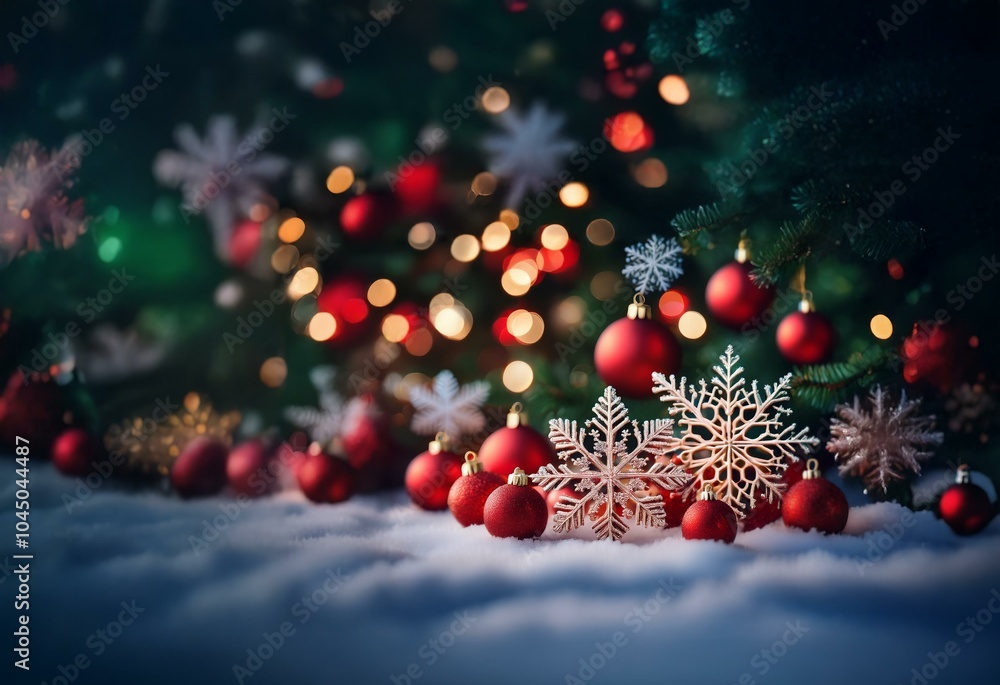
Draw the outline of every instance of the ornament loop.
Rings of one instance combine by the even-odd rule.
[[[518,401],[513,404],[507,416],[507,428],[516,428],[519,426],[527,423],[527,419],[526,415],[523,411],[523,407],[522,403]]]
[[[528,486],[528,475],[518,466],[509,476],[507,481],[509,485],[522,486]]]
[[[438,454],[443,451],[448,451],[450,447],[450,441],[449,436],[444,432],[442,431],[437,433],[434,440],[429,443],[428,447],[428,451],[433,454]]]
[[[703,501],[707,501],[716,500],[715,494],[710,483],[705,483],[702,490],[699,494],[698,499]]]
[[[813,479],[817,479],[821,477],[821,473],[819,469],[819,464],[818,460],[814,458],[809,458],[806,463],[806,469],[803,474],[803,479],[808,480]]]
[[[970,475],[969,468],[967,464],[962,464],[957,467],[956,474],[956,483],[963,484],[970,483]]]
[[[740,263],[747,263],[750,259],[750,252],[751,240],[742,236],[739,241],[737,249],[735,253],[735,260]]]
[[[652,319],[652,308],[644,303],[647,301],[642,293],[635,293],[632,303],[628,307],[627,315],[629,319]]]
[[[472,451],[467,451],[465,455],[465,463],[461,466],[462,476],[468,476],[477,473],[483,472],[484,468],[482,463],[478,458],[476,453]]]
[[[803,290],[802,298],[798,306],[799,311],[803,313],[810,313],[815,311],[815,307],[812,292],[808,290]]]

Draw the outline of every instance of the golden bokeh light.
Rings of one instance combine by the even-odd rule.
[[[335,317],[331,314],[327,312],[318,312],[312,318],[307,326],[306,331],[307,335],[314,340],[319,341],[324,341],[328,340],[334,336],[337,330],[337,323]]]
[[[383,278],[375,281],[371,284],[367,292],[367,298],[369,303],[376,307],[383,307],[388,305],[395,299],[397,291],[393,281]]]
[[[508,209],[503,209],[499,215],[499,219],[508,226],[511,231],[515,230],[518,228],[520,221],[518,214],[514,210]]]
[[[509,93],[503,88],[499,86],[492,86],[484,91],[481,100],[482,106],[485,111],[491,114],[498,114],[506,110],[509,106],[511,101]]]
[[[338,166],[332,170],[328,176],[326,183],[327,188],[331,193],[338,194],[343,193],[350,189],[354,183],[355,177],[353,170],[349,167],[345,166]]]
[[[305,295],[314,292],[319,284],[319,273],[314,267],[305,267],[297,272],[293,277],[288,286],[287,291],[290,298],[296,300]]]
[[[530,330],[532,323],[532,319],[531,312],[524,309],[517,309],[509,314],[506,321],[506,327],[508,332],[515,337],[526,334]]]
[[[534,344],[540,340],[544,332],[544,322],[540,315],[534,312],[527,312],[527,328],[521,332],[515,333],[511,331],[512,334],[521,344],[528,345]],[[520,321],[517,328],[524,328]]]
[[[472,330],[472,316],[468,309],[460,304],[456,304],[443,308],[432,316],[432,323],[437,331],[443,336],[451,340],[463,340]]]
[[[503,372],[502,378],[504,386],[511,392],[523,392],[530,388],[533,381],[533,372],[530,366],[526,362],[517,360],[509,363],[505,368]]]
[[[412,226],[408,234],[408,241],[411,247],[420,250],[425,250],[432,246],[436,239],[436,231],[433,225],[428,222],[420,222]]]
[[[697,339],[704,335],[707,330],[707,322],[705,318],[701,313],[692,310],[686,312],[680,316],[677,323],[679,332],[686,338],[691,339]]]
[[[637,183],[641,186],[652,189],[659,188],[666,184],[668,177],[667,169],[664,163],[660,160],[656,158],[647,158],[638,164],[633,171],[633,175]]]
[[[604,271],[595,275],[591,281],[590,286],[590,290],[593,296],[598,299],[603,301],[607,301],[612,299],[616,296],[621,278],[620,274],[612,271]]]
[[[435,70],[444,73],[453,71],[458,66],[458,56],[454,50],[447,46],[440,45],[433,48],[428,55],[428,62]]]
[[[580,297],[575,295],[566,298],[556,307],[555,314],[559,322],[566,326],[573,326],[579,324],[583,319],[586,308],[584,300]]]
[[[589,189],[583,183],[577,182],[571,182],[562,187],[559,192],[559,196],[560,200],[566,207],[575,208],[583,206],[589,198]]]
[[[265,360],[262,364],[259,370],[259,376],[262,383],[269,388],[275,388],[279,387],[285,382],[287,375],[287,365],[285,360],[280,357],[272,357]]]
[[[481,172],[474,177],[471,187],[473,192],[478,195],[487,196],[491,195],[495,192],[497,185],[497,178],[492,174],[488,172]]]
[[[382,334],[389,342],[398,343],[403,341],[410,332],[410,326],[407,318],[399,314],[390,314],[382,320],[381,330]]]
[[[505,271],[501,278],[501,287],[507,294],[516,297],[526,294],[530,289],[532,282],[530,275],[521,269],[514,268]]]
[[[661,79],[658,85],[658,91],[663,100],[670,104],[677,105],[683,105],[690,99],[690,91],[686,82],[681,76],[675,75],[667,75]]]
[[[303,220],[297,217],[292,217],[283,221],[278,228],[278,236],[280,240],[286,243],[293,243],[301,238],[305,231],[305,224]]]
[[[430,352],[433,345],[433,337],[430,332],[425,328],[419,328],[414,330],[404,344],[408,352],[414,356],[423,356]]]
[[[474,235],[468,234],[464,234],[456,237],[452,243],[451,248],[451,254],[457,261],[464,262],[471,262],[479,255],[480,249],[479,241]]]
[[[877,314],[870,320],[870,328],[873,335],[880,340],[887,340],[893,335],[893,326],[891,320],[885,315],[881,314]]]
[[[292,269],[298,261],[299,257],[299,252],[297,248],[291,245],[282,245],[273,252],[270,260],[273,270],[279,273],[286,273]]]
[[[569,234],[567,230],[564,226],[557,224],[550,224],[541,231],[540,241],[543,247],[550,250],[561,250],[569,243]]]
[[[615,230],[613,225],[605,219],[595,219],[587,226],[586,233],[587,239],[593,244],[597,246],[605,246],[611,243],[615,237]]]
[[[509,244],[511,236],[511,230],[506,223],[500,221],[496,221],[489,224],[484,230],[481,241],[483,250],[490,252],[498,251],[504,248]]]

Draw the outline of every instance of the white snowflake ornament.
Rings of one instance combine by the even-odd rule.
[[[626,258],[626,265],[622,272],[623,276],[643,295],[656,291],[663,292],[667,291],[675,280],[684,273],[681,263],[682,247],[675,238],[666,239],[658,235],[653,235],[645,243],[641,243],[625,248]]]
[[[759,492],[770,501],[781,496],[784,486],[779,479],[790,461],[797,461],[796,451],[806,452],[818,444],[818,439],[809,436],[807,427],[796,431],[796,424],[782,426],[782,418],[793,413],[786,405],[791,374],[787,374],[772,386],[765,385],[761,395],[756,379],[752,381],[748,391],[738,357],[730,344],[720,359],[722,365],[713,367],[715,375],[708,384],[703,378],[697,388],[682,377],[678,383],[673,374],[668,379],[661,373],[653,373],[653,392],[660,395],[683,432],[679,442],[677,456],[693,479],[686,489],[688,494],[700,491],[709,483],[718,499],[727,503],[742,517],[754,504]]]
[[[662,495],[641,495],[653,483],[665,490],[679,489],[690,477],[671,463],[656,462],[656,457],[663,457],[675,447],[672,419],[658,419],[640,423],[629,419],[627,409],[613,388],[609,386],[593,408],[594,418],[588,419],[581,429],[576,422],[558,418],[550,421],[549,437],[564,464],[543,466],[531,479],[548,491],[573,485],[580,497],[562,496],[555,506],[554,532],[565,532],[581,526],[588,515],[593,522],[592,527],[598,538],[620,540],[629,528],[627,521],[634,516],[637,525],[660,528],[666,523]],[[588,438],[593,442],[593,449],[587,447]]]
[[[487,136],[483,142],[483,147],[490,156],[488,167],[491,172],[509,184],[506,200],[508,206],[517,208],[528,192],[538,193],[547,190],[547,183],[557,178],[564,165],[564,160],[577,147],[576,143],[562,137],[560,130],[564,122],[563,116],[548,109],[544,104],[535,102],[524,116],[510,108],[494,118],[504,131]]]
[[[903,480],[909,473],[920,474],[920,462],[930,457],[932,452],[925,448],[942,444],[944,434],[932,430],[935,425],[934,418],[919,414],[920,400],[907,400],[905,392],[901,392],[899,402],[895,402],[877,385],[870,393],[865,408],[856,395],[852,404],[840,404],[835,407],[836,417],[831,420],[830,438],[826,447],[837,459],[841,475],[861,476],[869,488],[880,487],[887,493],[890,481]]]
[[[334,389],[335,370],[328,366],[320,366],[313,369],[310,374],[310,379],[319,396],[319,408],[296,406],[287,408],[284,413],[287,420],[297,427],[307,432],[311,439],[319,443],[326,449],[330,449],[330,444],[342,434],[345,414],[345,399]]]
[[[434,379],[432,387],[414,386],[409,391],[409,399],[415,410],[410,427],[415,433],[428,435],[443,432],[456,441],[463,435],[476,433],[485,427],[486,420],[481,410],[489,392],[489,384],[483,381],[478,381],[460,386],[454,375],[449,370],[443,370]]]

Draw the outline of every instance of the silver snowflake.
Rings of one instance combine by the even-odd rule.
[[[920,462],[933,454],[925,448],[942,444],[944,434],[932,430],[935,425],[934,418],[919,414],[920,400],[907,400],[905,392],[901,392],[899,402],[895,402],[877,385],[869,394],[865,407],[856,395],[852,404],[839,404],[835,409],[836,417],[831,420],[830,438],[826,447],[837,459],[841,475],[861,476],[869,489],[879,485],[886,492],[890,481],[903,480],[909,473],[920,474]]]
[[[112,324],[102,324],[94,329],[88,337],[86,345],[81,345],[78,354],[78,368],[87,382],[97,384],[114,383],[152,370],[160,364],[168,352],[169,346],[165,340],[142,336],[136,328],[121,329]]]
[[[247,216],[251,207],[268,199],[266,184],[277,179],[287,171],[289,164],[286,158],[261,151],[264,144],[260,134],[264,129],[252,132],[241,138],[238,134],[236,119],[229,115],[216,115],[209,119],[204,140],[200,140],[192,126],[183,123],[175,130],[175,139],[182,151],[164,150],[159,153],[154,162],[154,174],[159,182],[171,187],[181,187],[185,199],[180,211],[187,222],[191,216],[204,213],[212,229],[216,253],[223,261],[229,259],[229,239],[238,220]]]
[[[700,379],[698,388],[686,384],[686,377],[677,381],[672,374],[668,380],[662,373],[653,373],[653,392],[661,395],[661,401],[669,403],[668,413],[676,418],[682,433],[677,454],[685,470],[694,477],[686,489],[687,494],[701,491],[706,483],[711,484],[717,498],[727,503],[741,516],[754,505],[759,491],[770,501],[781,496],[783,487],[779,479],[790,461],[797,460],[796,452],[817,445],[819,440],[809,436],[807,427],[797,431],[795,424],[782,426],[782,418],[793,413],[786,405],[791,374],[785,376],[772,386],[765,385],[762,396],[754,379],[747,391],[738,357],[730,344],[720,359],[722,365],[713,367],[715,374],[710,383]]]
[[[651,482],[665,490],[679,489],[689,480],[689,476],[672,464],[655,461],[657,457],[663,457],[676,446],[671,419],[658,419],[643,422],[641,429],[637,421],[629,419],[627,409],[612,387],[607,387],[593,408],[594,418],[588,419],[582,429],[576,423],[557,418],[550,422],[549,437],[564,464],[543,466],[531,479],[548,491],[573,485],[580,497],[563,495],[555,506],[554,532],[566,532],[582,525],[588,515],[598,539],[621,539],[629,527],[626,522],[634,516],[638,525],[660,527],[666,523],[662,495],[643,495]],[[588,436],[593,443],[593,450],[587,447]],[[634,436],[634,446],[629,448],[630,436]]]
[[[79,162],[78,152],[75,148],[81,142],[78,138],[70,140],[50,157],[37,141],[31,140],[14,145],[6,161],[0,168],[0,267],[4,266],[23,251],[36,251],[47,245],[63,248],[70,247],[86,228],[83,200],[70,201],[64,194],[65,189],[72,187]]]
[[[477,381],[460,387],[458,381],[450,371],[445,370],[436,375],[432,387],[414,386],[409,391],[409,399],[415,410],[411,425],[413,431],[420,434],[433,434],[443,432],[453,439],[458,440],[460,436],[475,433],[483,429],[486,421],[481,409],[489,393],[489,384],[483,381]]]
[[[577,147],[576,143],[561,137],[560,130],[564,122],[564,116],[547,109],[545,105],[535,102],[524,116],[511,108],[496,116],[496,120],[504,131],[487,136],[483,142],[483,147],[490,155],[488,170],[507,182],[509,186],[506,201],[509,207],[517,207],[529,192],[539,193],[547,190],[547,183],[557,178],[563,169],[563,161]]]
[[[658,235],[652,235],[647,242],[625,247],[626,261],[622,274],[643,296],[655,290],[663,292],[669,289],[672,283],[684,273],[681,263],[682,248],[675,238],[666,239]]]
[[[340,437],[344,425],[345,405],[342,395],[337,392],[334,386],[335,370],[328,366],[320,366],[313,369],[309,377],[318,394],[319,400],[319,408],[298,406],[287,408],[284,413],[287,420],[297,427],[306,431],[311,439],[321,444],[324,448],[329,449],[333,441]]]

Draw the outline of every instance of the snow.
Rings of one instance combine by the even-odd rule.
[[[68,513],[61,500],[78,486],[41,463],[32,468],[31,677],[14,682],[63,683],[58,670],[83,653],[89,661],[78,683],[206,684],[457,683],[673,682],[678,683],[912,683],[912,668],[925,668],[931,651],[950,662],[930,683],[980,682],[998,667],[999,599],[1000,522],[973,538],[958,538],[929,512],[914,513],[890,503],[854,507],[845,535],[828,537],[786,529],[779,523],[738,537],[735,545],[684,541],[677,530],[634,529],[624,542],[594,541],[586,528],[564,539],[548,533],[539,541],[493,540],[481,526],[463,529],[446,513],[423,512],[409,505],[403,492],[358,497],[342,505],[316,506],[289,492],[245,504],[226,496],[186,502],[151,491],[126,491],[106,482]],[[120,617],[131,620],[121,604],[133,601],[142,612],[108,645],[96,633]],[[239,681],[232,670],[263,644],[265,659]],[[196,552],[189,542],[217,518],[218,536]],[[14,499],[12,477],[0,490],[8,527]],[[287,635],[278,649],[268,648],[263,634],[279,634],[284,621]],[[301,600],[312,593],[326,602],[309,609]],[[12,577],[4,576],[4,596],[13,596]],[[955,642],[956,656],[943,655],[947,642]]]

